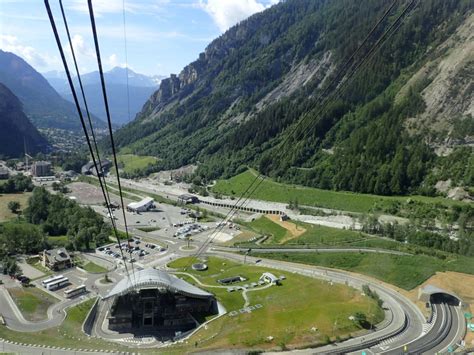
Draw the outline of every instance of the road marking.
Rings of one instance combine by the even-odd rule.
[[[169,240],[166,239],[165,241],[169,243],[175,245],[173,244],[177,244],[177,242]]]

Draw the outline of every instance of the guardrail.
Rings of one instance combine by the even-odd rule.
[[[96,301],[89,311],[86,317],[82,326],[82,330],[86,335],[91,336],[92,336],[92,331],[95,320],[97,316],[97,310],[98,306],[99,298],[97,298]]]

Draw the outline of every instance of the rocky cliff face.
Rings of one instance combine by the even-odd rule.
[[[420,68],[400,91],[399,98],[407,93],[407,91],[417,86],[422,86],[421,93],[425,106],[423,112],[407,120],[406,124],[409,131],[414,132],[426,132],[430,137],[430,141],[435,145],[446,145],[450,146],[461,145],[471,141],[473,132],[467,131],[461,132],[464,136],[458,134],[454,137],[452,133],[458,120],[474,120],[474,14],[467,18],[449,38],[438,47],[432,49],[428,55],[430,59]]]
[[[170,169],[199,161],[207,177],[231,175],[250,165],[271,176],[318,187],[387,194],[407,192],[414,185],[419,186],[433,164],[435,144],[445,141],[466,143],[473,111],[473,6],[468,0],[428,0],[418,3],[416,8],[385,41],[366,65],[361,67],[337,96],[323,110],[320,94],[327,95],[335,90],[331,80],[365,37],[390,4],[390,0],[369,0],[362,2],[347,0],[287,0],[238,24],[210,44],[197,60],[185,67],[179,74],[163,80],[161,87],[146,104],[136,120],[116,133],[116,143],[137,153],[158,155],[162,158],[156,168]],[[406,4],[401,2],[353,60],[356,64],[390,25]],[[296,137],[294,126],[306,127]],[[288,140],[284,149],[279,145]]]

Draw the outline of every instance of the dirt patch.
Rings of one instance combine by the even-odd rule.
[[[465,311],[474,312],[474,275],[470,275],[456,272],[438,272],[418,287],[408,292],[406,291],[403,292],[406,296],[416,303],[425,315],[429,315],[429,309],[426,309],[425,304],[422,302],[418,301],[418,292],[419,288],[429,284],[438,287],[447,291],[452,292],[462,298],[462,301],[468,304],[468,309]],[[474,345],[474,333],[468,331],[465,338],[466,344]]]
[[[215,234],[214,238],[217,242],[222,243],[228,242],[228,241],[232,240],[234,236],[228,233],[223,232],[219,232]]]
[[[104,202],[104,198],[102,193],[99,187],[87,183],[79,182],[75,182],[68,185],[70,192],[68,195],[70,197],[74,197],[77,202],[81,204],[90,205],[99,205]],[[119,204],[119,199],[111,198],[113,202]]]
[[[291,222],[287,221],[281,221],[279,215],[266,215],[266,217],[275,223],[286,229],[289,233],[285,238],[280,241],[280,244],[283,244],[290,240],[294,239],[300,236],[306,232],[306,229]]]
[[[418,296],[418,288],[429,284],[454,293],[460,297],[461,297],[463,301],[470,304],[474,304],[474,275],[470,275],[456,272],[451,272],[439,272],[434,275],[427,280],[421,285],[415,289],[408,292],[411,299],[413,296],[416,300]]]

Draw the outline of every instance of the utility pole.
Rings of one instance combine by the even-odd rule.
[[[246,259],[247,255],[251,252],[251,248],[249,248],[244,255],[244,264],[246,264]]]

